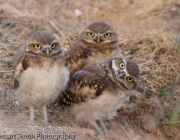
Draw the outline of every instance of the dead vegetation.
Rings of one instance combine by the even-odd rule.
[[[0,134],[31,133],[39,132],[46,133],[76,133],[78,139],[98,139],[92,130],[88,128],[84,129],[74,123],[72,118],[68,116],[68,112],[59,108],[49,110],[53,126],[47,129],[39,126],[34,126],[37,131],[33,131],[32,127],[27,125],[25,130],[24,125],[19,122],[27,117],[28,110],[20,106],[14,101],[13,94],[13,61],[20,51],[20,48],[31,34],[39,30],[46,30],[56,35],[59,39],[64,50],[70,47],[75,41],[82,30],[86,25],[95,21],[105,21],[114,27],[119,37],[119,43],[124,55],[131,58],[139,65],[141,72],[141,77],[139,83],[138,89],[142,94],[141,98],[132,97],[128,106],[120,110],[117,118],[111,122],[111,126],[110,133],[116,140],[120,139],[135,140],[147,139],[168,140],[180,140],[179,110],[180,100],[180,34],[178,38],[178,30],[180,33],[180,2],[176,0],[137,0],[139,1],[131,0],[124,1],[122,0],[87,0],[71,1],[61,0],[57,1],[39,0],[38,1],[32,0],[1,0],[0,3],[0,121]]]

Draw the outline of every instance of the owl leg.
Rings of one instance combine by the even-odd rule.
[[[30,122],[32,122],[33,124],[34,120],[34,106],[33,105],[29,105],[30,113]]]
[[[96,122],[94,121],[89,121],[89,124],[93,126],[96,131],[98,132],[99,136],[102,136],[100,137],[104,136],[102,131],[101,130],[98,126]]]
[[[47,112],[47,106],[46,105],[42,105],[42,111],[44,118],[44,125],[47,126],[48,125]]]
[[[34,120],[34,106],[30,104],[29,106],[30,114],[30,119],[28,121],[26,120],[23,122],[24,124],[29,125],[35,125]]]
[[[101,119],[100,124],[101,125],[105,135],[105,138],[110,138],[109,134],[105,125],[104,124],[104,123]]]

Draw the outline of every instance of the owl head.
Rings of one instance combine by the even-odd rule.
[[[62,49],[58,40],[55,36],[48,32],[44,31],[40,31],[35,33],[27,40],[27,41],[25,45],[25,52],[31,53],[33,54],[40,55],[45,57],[49,57],[57,54],[62,53]]]
[[[133,61],[127,58],[123,57],[116,57],[111,60],[112,65],[110,66],[112,66],[113,78],[116,82],[120,84],[127,89],[132,89],[136,88],[139,78],[140,70],[137,64]]]
[[[94,44],[92,45],[99,46],[107,43],[116,42],[117,40],[117,36],[113,28],[108,24],[104,22],[95,22],[91,24],[86,27],[80,36],[79,40],[80,39],[81,39],[86,42],[89,43]]]

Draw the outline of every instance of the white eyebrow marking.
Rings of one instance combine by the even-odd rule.
[[[27,46],[26,51],[29,51],[28,47]]]
[[[126,66],[123,70],[126,74],[126,76],[130,76],[126,68]]]
[[[115,63],[115,60],[112,60],[112,67],[116,72],[118,69]]]
[[[54,40],[52,43],[52,44],[55,43],[59,43],[59,41],[58,40]]]

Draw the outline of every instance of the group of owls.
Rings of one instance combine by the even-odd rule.
[[[137,64],[133,61],[123,56],[122,55],[118,44],[117,35],[112,27],[106,23],[102,22],[94,22],[86,27],[77,40],[64,54],[63,52],[60,43],[57,38],[50,33],[45,31],[40,31],[33,34],[24,45],[22,54],[16,59],[14,79],[15,95],[16,99],[30,108],[30,121],[34,122],[34,107],[41,107],[44,118],[44,124],[48,125],[47,110],[47,105],[58,99],[61,105],[66,105],[71,107],[70,112],[75,116],[76,120],[80,120],[88,123],[102,135],[107,136],[108,134],[104,121],[112,119],[116,114],[118,110],[128,98],[132,90],[136,87],[139,77],[140,70]],[[98,125],[96,121],[98,121],[101,128]]]

